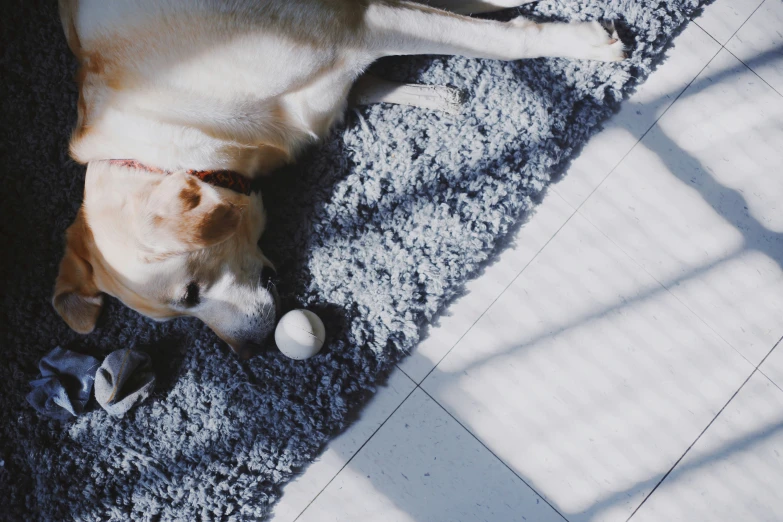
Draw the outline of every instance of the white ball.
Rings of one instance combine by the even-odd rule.
[[[323,346],[325,339],[325,326],[319,317],[311,311],[302,309],[290,311],[281,318],[275,330],[275,342],[280,351],[286,356],[295,360],[305,360],[317,354]]]

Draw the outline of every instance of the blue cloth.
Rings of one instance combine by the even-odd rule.
[[[91,393],[97,369],[100,365],[100,361],[93,357],[64,349],[58,346],[48,353],[39,363],[40,375],[38,379],[31,381],[33,389],[27,396],[27,401],[41,414],[60,420],[67,420],[83,412]]]

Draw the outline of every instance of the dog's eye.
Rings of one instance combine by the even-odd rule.
[[[183,299],[183,304],[187,307],[192,307],[198,305],[200,301],[200,290],[197,282],[190,282],[187,286],[185,295]]]

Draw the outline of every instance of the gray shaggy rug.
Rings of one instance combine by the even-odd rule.
[[[29,0],[3,8],[1,56],[2,150],[0,319],[2,406],[0,410],[0,516],[10,520],[258,520],[269,513],[284,484],[318,456],[327,441],[344,428],[396,362],[419,341],[422,331],[491,257],[512,229],[529,214],[548,183],[612,112],[624,96],[649,73],[671,39],[704,0],[546,0],[501,16],[530,12],[544,19],[616,19],[624,39],[633,49],[632,58],[620,65],[545,59],[511,63],[439,57],[395,58],[378,63],[375,70],[388,78],[460,87],[468,93],[466,110],[458,117],[397,106],[375,106],[347,113],[346,122],[296,164],[263,183],[263,195],[269,209],[270,230],[261,245],[281,269],[281,291],[287,304],[317,309],[327,324],[329,347],[308,362],[291,361],[274,349],[243,364],[205,327],[193,319],[154,323],[110,300],[95,332],[82,337],[70,331],[48,302],[63,247],[63,233],[81,202],[84,168],[67,159],[67,138],[75,117],[74,61],[66,46],[53,1]],[[150,354],[160,383],[152,398],[119,421],[96,407],[69,423],[61,424],[38,417],[24,399],[41,357],[56,345],[102,357],[120,347],[135,347]]]

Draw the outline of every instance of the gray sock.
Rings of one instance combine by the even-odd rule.
[[[150,357],[145,353],[129,349],[120,349],[108,355],[98,370],[95,377],[95,395],[98,402],[110,415],[121,416],[136,404],[146,399],[154,388],[155,376],[151,370]]]
[[[58,346],[49,352],[39,363],[40,374],[39,378],[31,382],[33,389],[26,397],[28,402],[41,414],[60,420],[68,420],[83,412],[84,408],[90,397],[96,370],[100,364],[99,360],[90,356],[63,349]]]

